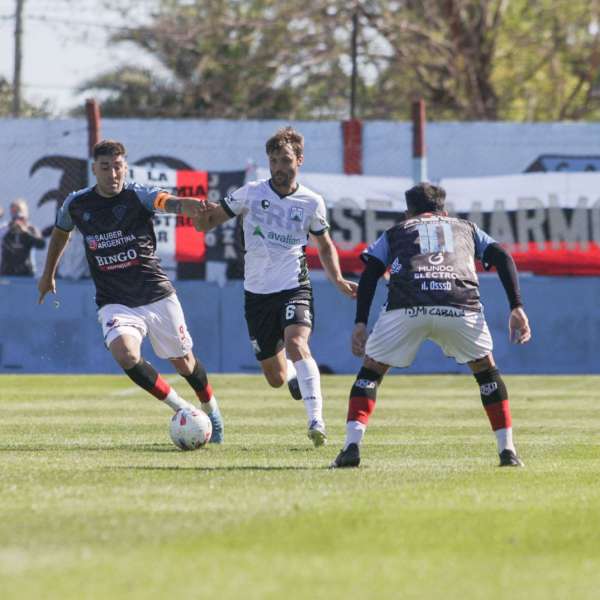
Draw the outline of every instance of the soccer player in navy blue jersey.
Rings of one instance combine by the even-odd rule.
[[[510,303],[509,333],[513,342],[526,344],[532,336],[520,295],[517,271],[512,257],[492,238],[470,221],[449,217],[444,209],[445,191],[440,187],[423,182],[406,192],[407,219],[389,229],[366,249],[362,257],[366,264],[358,286],[355,326],[352,335],[352,353],[365,358],[350,393],[345,446],[330,466],[334,468],[357,467],[360,462],[360,447],[370,417],[375,407],[377,390],[389,367],[410,367],[422,342],[428,339],[439,345],[447,356],[452,357],[460,364],[468,364],[479,386],[481,399],[496,438],[501,466],[523,466],[513,443],[511,416],[507,390],[492,355],[493,343],[482,309],[474,260],[481,260],[485,268],[496,268]],[[390,275],[387,303],[369,336],[366,329],[370,308],[378,280],[390,268]]]
[[[77,227],[83,236],[87,260],[95,286],[99,321],[102,327],[105,343],[116,361],[132,381],[175,410],[191,407],[141,355],[141,343],[147,334],[158,357],[167,359],[192,387],[213,426],[211,443],[223,442],[223,421],[204,367],[191,351],[193,343],[188,331],[182,309],[173,286],[161,266],[157,256],[153,217],[155,211],[193,216],[202,210],[202,202],[195,198],[178,198],[159,188],[143,186],[126,180],[128,170],[125,148],[121,142],[104,139],[93,148],[93,172],[96,178],[96,185],[71,193],[65,200],[59,211],[51,237],[44,270],[38,284],[40,304],[48,292],[56,293],[55,276],[59,262],[73,228]]]

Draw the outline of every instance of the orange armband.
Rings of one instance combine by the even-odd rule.
[[[165,208],[166,202],[170,197],[169,193],[164,192],[160,192],[157,196],[154,202],[154,208],[160,211],[163,211],[167,210]]]

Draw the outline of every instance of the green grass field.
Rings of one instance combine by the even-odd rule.
[[[259,376],[214,376],[212,380],[226,421],[226,444],[189,453],[178,452],[168,437],[169,410],[121,376],[5,376],[0,376],[0,599],[130,599],[199,598],[224,599],[367,598],[436,599],[592,599],[600,598],[600,377],[508,377],[516,439],[526,469],[498,469],[493,438],[471,376],[389,376],[380,390],[378,405],[363,447],[363,463],[358,470],[331,471],[326,468],[343,441],[347,395],[353,377],[323,377],[330,445],[316,451],[306,437],[303,406],[281,390],[271,390]],[[184,381],[168,377],[191,400]]]

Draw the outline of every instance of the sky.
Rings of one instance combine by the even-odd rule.
[[[23,61],[22,65],[23,99],[35,103],[40,103],[45,99],[49,99],[51,112],[56,116],[66,116],[69,110],[82,105],[89,94],[78,94],[76,89],[84,80],[128,62],[134,62],[139,65],[152,65],[152,59],[130,44],[108,45],[108,37],[119,28],[147,22],[158,0],[121,0],[121,9],[109,8],[118,4],[112,0],[25,0],[22,45]],[[15,0],[0,0],[0,75],[12,83],[14,70],[14,58]]]

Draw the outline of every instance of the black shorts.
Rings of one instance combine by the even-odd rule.
[[[251,341],[257,360],[261,361],[276,355],[284,347],[283,334],[284,330],[287,326],[297,324],[305,325],[312,329],[314,316],[312,288],[306,286],[270,294],[257,294],[245,291],[245,316]]]

